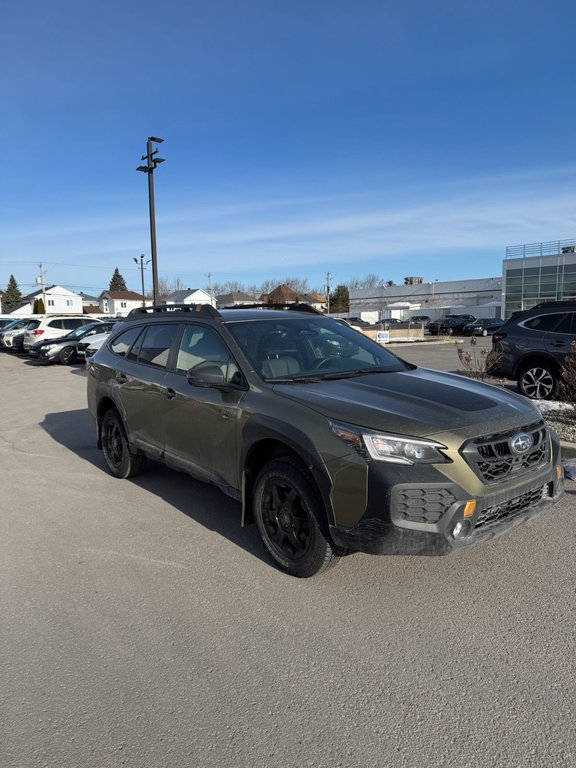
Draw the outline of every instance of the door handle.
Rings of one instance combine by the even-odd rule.
[[[167,388],[164,393],[167,399],[171,400],[175,398],[176,396],[176,392],[175,390],[171,388]]]
[[[555,342],[551,342],[551,346],[556,347],[563,347],[567,346],[566,342],[560,341],[553,341]]]

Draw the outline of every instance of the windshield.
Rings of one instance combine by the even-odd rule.
[[[229,331],[259,374],[266,380],[291,380],[337,378],[373,372],[393,372],[407,370],[412,367],[361,333],[329,318],[313,316],[309,318],[288,318],[264,320],[234,321],[227,323]]]
[[[98,329],[101,323],[91,323],[82,325],[75,329],[71,331],[67,334],[67,338],[81,338],[85,336],[91,332],[93,333],[98,332],[94,329]]]

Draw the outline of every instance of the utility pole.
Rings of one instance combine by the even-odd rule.
[[[326,289],[327,309],[327,313],[329,316],[330,312],[330,297],[331,281],[333,277],[330,272],[326,272]]]
[[[39,265],[39,275],[36,281],[41,287],[42,295],[42,300],[44,307],[44,312],[48,315],[47,309],[46,296],[44,275],[45,277],[45,271],[43,268],[43,264],[42,261]]]
[[[206,275],[208,279],[208,291],[210,296],[211,302],[210,302],[212,306],[213,297],[212,296],[211,278],[211,274],[210,272]]]
[[[145,254],[141,254],[139,258],[140,260],[141,283],[142,305],[144,308],[146,305],[145,296],[144,277],[144,273],[145,265],[149,264],[151,260],[148,260],[144,263]],[[138,264],[138,258],[133,256],[133,260]]]
[[[164,142],[162,138],[152,136],[147,138],[147,150],[146,155],[141,156],[141,160],[147,160],[147,166],[138,166],[136,170],[146,173],[148,177],[149,210],[150,224],[151,253],[153,288],[153,304],[157,306],[158,300],[158,277],[157,260],[156,239],[155,208],[154,191],[153,174],[158,164],[166,160],[155,156],[159,153],[157,149],[153,150],[153,144]]]

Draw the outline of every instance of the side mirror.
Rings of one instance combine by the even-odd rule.
[[[188,370],[186,374],[188,382],[193,386],[208,388],[224,387],[225,383],[224,376],[220,367],[211,363],[203,363],[199,366]]]

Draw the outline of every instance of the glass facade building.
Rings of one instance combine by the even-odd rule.
[[[561,241],[553,244],[544,243],[524,246],[517,246],[507,249],[507,257],[503,263],[503,315],[506,320],[515,311],[530,308],[544,301],[569,300],[576,300],[576,241]],[[531,252],[539,249],[541,254],[531,256]],[[523,254],[520,258],[515,255],[522,248]],[[554,249],[555,253],[545,252]]]

